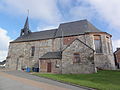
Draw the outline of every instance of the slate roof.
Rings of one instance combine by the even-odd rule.
[[[57,33],[56,32],[56,37],[58,37],[62,36],[63,33],[63,36],[67,36],[76,35],[83,34],[87,32],[103,32],[101,31],[95,27],[89,22],[86,20],[81,20],[79,21],[71,22],[60,24],[60,25],[58,29],[59,29]]]
[[[21,36],[16,39],[17,40],[15,40],[11,42],[15,42],[28,41],[38,40],[47,39],[54,38],[55,31],[58,29],[52,29],[54,30],[49,30],[37,32],[31,32],[30,34]]]
[[[60,51],[56,51],[58,52],[48,52],[38,59],[61,59],[62,57],[62,52]]]
[[[24,35],[17,38],[16,40],[12,41],[13,42],[18,42],[27,41],[38,40],[47,39],[59,37],[66,36],[77,35],[81,34],[85,34],[87,32],[103,32],[101,31],[95,27],[89,22],[86,20],[81,20],[79,21],[70,22],[66,23],[63,23],[59,25],[58,29],[46,30],[47,31],[32,32],[27,35]]]

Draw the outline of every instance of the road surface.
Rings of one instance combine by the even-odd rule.
[[[87,90],[89,89],[81,88],[77,87],[66,84],[65,84],[55,81],[43,78],[31,75],[25,72],[19,71],[11,71],[1,72],[0,70],[0,90]]]

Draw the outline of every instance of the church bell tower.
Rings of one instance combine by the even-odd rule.
[[[25,28],[21,29],[21,33],[20,36],[27,35],[32,32],[30,31],[29,26],[28,17],[27,15],[26,21],[24,25],[24,27]]]

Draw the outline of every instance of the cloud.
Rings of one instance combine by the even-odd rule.
[[[43,25],[43,27],[39,28],[39,25],[37,29],[38,30],[49,29],[54,28],[54,25],[58,25],[59,22],[63,21],[70,21],[75,19],[76,20],[81,19],[85,19],[85,18],[90,20],[91,22],[91,19],[95,19],[93,21],[97,22],[97,21],[101,19],[103,23],[104,22],[108,24],[106,25],[110,25],[105,27],[109,28],[107,27],[112,27],[112,30],[115,30],[116,32],[120,32],[119,27],[120,29],[120,0],[1,0],[0,3],[0,11],[3,12],[8,12],[12,14],[13,15],[27,15],[27,9],[31,10],[30,11],[30,17],[34,19],[38,19],[38,20],[47,25]],[[114,40],[116,41],[112,41],[115,43],[119,42],[119,40]],[[109,29],[110,34],[112,32],[114,35],[114,31],[110,31]],[[114,44],[114,47],[117,47],[117,44]],[[2,46],[5,47],[7,46]]]
[[[0,61],[5,60],[5,59],[7,55],[8,46],[10,41],[10,37],[7,35],[7,31],[1,28],[0,29]]]
[[[95,19],[100,21],[103,22],[103,21],[107,23],[110,26],[106,26],[112,28],[112,29],[116,29],[116,30],[120,31],[119,29],[120,27],[120,10],[119,12],[120,8],[120,0],[59,0],[60,5],[61,4],[63,10],[63,7],[66,11],[68,15],[69,13],[70,18],[78,20],[79,19],[85,19],[85,18],[90,20],[94,19],[95,21]],[[66,9],[67,7],[67,11]]]
[[[89,0],[73,0],[75,1],[71,0],[59,0],[59,3],[63,11],[65,10],[65,12],[63,12],[63,16],[65,16],[65,18],[69,17],[69,20],[74,20],[83,19],[87,19],[92,20],[90,19],[94,18],[95,14],[96,16],[96,11],[88,1]],[[66,13],[67,11],[67,15]]]
[[[30,17],[33,18],[43,20],[48,22],[51,23],[59,22],[61,19],[61,15],[57,6],[56,1],[57,0],[2,0],[2,3],[0,3],[1,9],[2,9],[12,14],[17,14],[18,12],[18,15],[21,14],[27,15],[27,11],[29,8],[30,13]]]
[[[73,2],[72,0],[58,0],[58,2],[63,9],[66,9],[64,8],[69,9],[73,7],[71,7]]]
[[[75,6],[77,7],[73,7],[70,11],[70,15],[71,15],[73,19],[90,19],[88,20],[92,19],[95,13],[94,9],[90,7],[84,6]]]
[[[0,62],[6,59],[6,57],[8,52],[5,50],[6,51],[2,50],[2,52],[0,49]]]
[[[113,40],[113,51],[117,50],[116,49],[116,48],[120,48],[120,39],[116,40]]]
[[[96,10],[98,14],[99,12],[99,14],[103,19],[103,20],[107,21],[107,24],[108,22],[110,26],[118,29],[119,27],[120,29],[120,10],[119,12],[120,8],[120,0],[87,0]]]
[[[47,22],[55,24],[56,23],[60,22],[65,19],[68,18],[68,20],[79,19],[84,19],[84,18],[88,19],[92,19],[97,17],[98,19],[100,18],[110,24],[108,25],[111,27],[118,28],[116,29],[120,28],[120,11],[119,13],[120,5],[120,0],[1,0],[0,3],[0,10],[2,11],[6,11],[12,14],[18,14],[16,15],[22,14],[27,15],[27,9],[31,10],[30,11],[30,17],[37,19],[43,20]],[[99,14],[99,17],[95,16],[98,14]]]

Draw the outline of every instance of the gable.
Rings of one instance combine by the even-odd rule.
[[[81,43],[81,45],[92,50],[94,53],[94,49],[89,46],[77,38],[75,39],[68,45],[63,49],[63,51],[68,48],[73,44],[76,46],[78,45],[79,47],[80,45],[77,44],[80,43]],[[79,42],[76,44],[74,44],[74,42]]]

